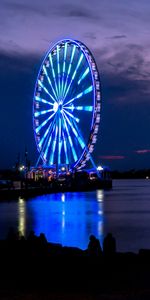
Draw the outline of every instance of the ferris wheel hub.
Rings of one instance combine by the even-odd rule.
[[[57,111],[59,106],[58,102],[54,102],[53,109],[56,114]]]

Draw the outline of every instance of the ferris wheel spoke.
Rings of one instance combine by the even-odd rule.
[[[70,100],[68,102],[64,103],[64,107],[75,100],[80,98],[85,95],[89,93],[93,90],[93,86],[92,85],[90,86],[84,90],[84,91],[80,93]]]
[[[77,159],[77,155],[73,145],[72,139],[67,125],[64,112],[62,112],[62,114],[63,118],[66,131],[68,138],[68,139],[72,153],[74,160],[75,161],[77,161],[78,157]]]
[[[73,123],[78,133],[78,136],[82,141],[84,145],[85,148],[86,146],[86,144],[80,130],[76,123],[73,121]]]
[[[58,94],[60,97],[60,68],[59,55],[59,47],[57,44],[57,65],[58,79]]]
[[[65,109],[62,110],[66,113],[68,114],[66,115],[68,115],[72,118],[78,123],[80,122],[80,119],[75,117],[74,116],[74,115],[70,113]]]
[[[70,126],[71,129],[78,141],[82,149],[85,147],[85,144],[83,140],[78,134],[78,133],[74,127],[74,123],[76,122],[73,122],[74,120],[71,122],[65,113],[64,114],[64,115],[67,121]],[[76,128],[79,128],[77,126],[76,124]]]
[[[87,146],[82,135],[81,130],[80,130],[75,122],[73,122],[76,129],[77,129],[79,137],[82,139],[85,145],[85,147],[84,147],[86,151],[86,152],[89,156],[92,163],[95,169],[97,170],[96,166],[89,151]]]
[[[75,70],[73,74],[70,82],[68,86],[66,92],[65,90],[64,99],[65,99],[68,93],[72,83],[75,78],[76,75],[79,67],[81,63],[84,56],[83,53],[82,53],[80,57],[77,65]]]
[[[52,103],[44,99],[39,97],[40,96],[35,96],[35,100],[39,102],[46,103],[44,104],[52,105],[53,107],[54,103]]]
[[[54,155],[56,147],[57,141],[58,130],[58,126],[56,124],[55,126],[55,134],[53,143],[52,150],[50,156],[49,164],[52,165],[54,164]]]
[[[43,122],[41,123],[43,124],[39,125],[35,130],[37,134],[43,126],[44,127],[48,122],[55,114],[55,112],[50,116]]]
[[[62,82],[61,85],[61,95],[63,95],[64,83],[64,76],[66,69],[66,64],[67,50],[67,45],[69,44],[65,43],[64,52],[63,68]]]
[[[64,106],[65,110],[68,109],[72,111],[76,110],[81,111],[87,111],[92,112],[93,110],[93,106],[74,106],[73,104],[69,106]]]
[[[44,153],[44,159],[47,160],[48,151],[49,149],[52,138],[52,137],[51,135],[48,141],[48,143],[46,149]]]
[[[79,79],[78,82],[78,86],[80,84],[83,79],[87,76],[90,70],[89,67],[88,67]]]
[[[52,130],[53,131],[55,119],[56,119],[56,115],[54,118],[54,119],[50,124],[43,135],[43,136],[40,141],[39,143],[39,147],[41,148],[43,143],[44,142],[43,149],[42,148],[43,152],[45,148],[50,135],[51,135]],[[48,136],[48,140],[47,138],[46,140],[44,139]],[[44,141],[45,140],[45,143]]]
[[[52,139],[53,133],[55,130],[56,116],[51,124],[51,128],[49,132],[49,136],[48,143],[46,145],[46,149],[44,153],[44,157],[46,161],[47,159],[48,150],[49,150]]]
[[[43,136],[38,145],[41,150],[41,148],[43,143],[47,135],[48,135],[50,126],[49,126],[45,132]]]
[[[57,99],[57,96],[52,84],[52,83],[48,74],[45,66],[43,66],[43,69],[49,84],[50,84],[52,90],[54,95],[55,99]]]
[[[73,49],[71,55],[71,57],[69,65],[66,79],[63,92],[63,97],[65,94],[66,89],[67,87],[68,79],[71,71],[73,59],[75,54],[76,47],[74,44]]]
[[[39,150],[40,148],[40,153],[39,157],[37,161],[37,165],[36,163],[37,166],[40,160],[40,157],[42,160],[42,154],[44,151],[43,159],[44,157],[44,161],[46,161],[46,157],[47,155],[45,151],[44,153],[45,149],[45,148],[47,144],[48,139],[51,137],[51,130],[55,129],[54,128],[53,124],[55,119],[54,119],[52,123],[50,125],[48,129],[49,129],[47,134],[47,131],[44,135],[44,139],[42,138],[39,144],[38,143]],[[45,139],[45,141],[43,140]],[[42,143],[44,142],[44,144]],[[42,145],[43,144],[43,147]]]
[[[44,153],[44,159],[47,160],[48,150],[50,149],[50,145],[52,140],[52,136],[55,128],[54,124],[51,129],[52,129],[51,132],[51,134],[49,134],[49,137],[45,152]]]
[[[63,135],[64,149],[66,159],[66,163],[68,166],[69,162],[68,156],[67,147],[66,139],[64,133],[64,132],[61,134]]]
[[[62,137],[61,136],[62,130],[61,129],[62,123],[61,125],[62,121],[61,123],[61,118],[59,115],[58,125],[59,123],[58,134],[58,164],[62,163],[61,162],[60,160],[61,154],[62,142],[62,138],[61,140]]]
[[[54,80],[57,97],[56,100],[57,100],[59,94],[58,90],[58,86],[57,85],[55,72],[54,68],[51,54],[49,54],[49,58],[51,66],[53,78]]]
[[[52,96],[44,85],[39,79],[38,82],[38,83],[40,87],[44,90],[46,94],[48,94],[53,101],[56,102],[55,98]]]
[[[50,110],[45,110],[36,112],[35,111],[34,116],[37,117],[41,115],[46,114],[46,113],[54,111],[53,109],[48,109]]]

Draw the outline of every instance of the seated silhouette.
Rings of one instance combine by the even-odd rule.
[[[37,236],[36,236],[34,231],[32,230],[31,230],[28,236],[27,241],[33,243],[35,243],[37,240]]]
[[[106,237],[104,238],[103,245],[103,251],[105,255],[113,255],[116,251],[116,241],[114,237],[113,237],[111,233],[108,233]]]
[[[90,235],[89,239],[90,239],[88,246],[88,254],[91,256],[99,256],[102,252],[101,246],[99,241],[94,235]]]

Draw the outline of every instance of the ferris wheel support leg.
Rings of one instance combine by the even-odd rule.
[[[97,174],[98,178],[101,178],[101,176],[98,170],[97,169],[97,168],[91,154],[86,147],[87,154],[88,152],[90,159],[90,160],[93,166],[93,167],[95,170]]]
[[[101,178],[101,176],[97,169],[97,168],[91,155],[90,153],[90,159],[93,166],[97,174],[98,178]]]
[[[40,160],[41,158],[42,160],[41,156],[41,152],[38,158],[36,163],[36,167],[38,167]]]

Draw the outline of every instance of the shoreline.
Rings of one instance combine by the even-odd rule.
[[[110,180],[111,181],[107,181],[99,182],[94,184],[94,183],[90,185],[76,186],[66,186],[56,185],[52,187],[47,186],[35,187],[30,187],[18,189],[12,189],[14,188],[8,189],[1,189],[0,192],[0,201],[3,200],[14,200],[14,198],[20,198],[18,197],[28,198],[42,195],[47,194],[51,194],[69,192],[84,192],[93,191],[99,189],[111,189],[112,187],[112,181]]]

